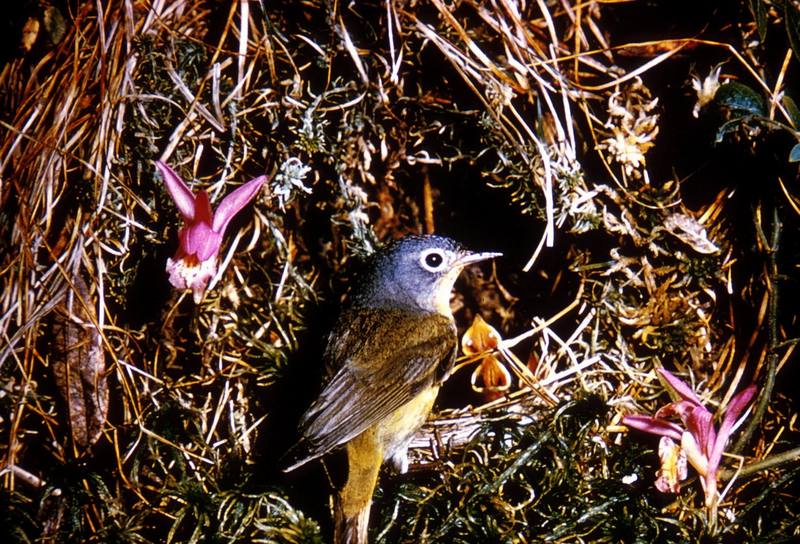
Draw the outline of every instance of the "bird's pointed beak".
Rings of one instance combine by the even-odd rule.
[[[456,267],[462,268],[471,264],[501,256],[504,254],[497,252],[483,252],[481,253],[467,253],[458,259],[454,264],[455,268]]]

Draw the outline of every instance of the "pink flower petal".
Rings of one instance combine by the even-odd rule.
[[[706,457],[710,456],[712,450],[716,439],[716,434],[713,423],[713,417],[711,413],[703,407],[695,407],[688,415],[685,422],[688,431],[692,434],[701,450]]]
[[[166,270],[169,275],[169,281],[172,286],[179,289],[185,289],[189,287],[185,275],[183,274],[184,262],[182,258],[175,258],[177,259],[168,258],[167,263]]]
[[[665,380],[671,389],[672,389],[683,399],[691,402],[697,405],[702,405],[701,401],[690,387],[684,382],[663,368],[657,370]]]
[[[223,235],[231,219],[254,198],[268,177],[262,175],[249,181],[230,193],[220,202],[215,214],[214,214],[212,226],[214,231]]]
[[[709,469],[708,459],[705,453],[701,451],[701,447],[690,432],[687,431],[683,433],[681,440],[681,447],[684,452],[686,452],[689,462],[701,476],[707,476]]]
[[[156,165],[164,180],[167,189],[183,217],[188,220],[193,220],[195,213],[195,198],[191,190],[186,184],[168,165],[161,161],[156,161]]]
[[[724,416],[722,425],[724,426],[726,422],[730,422],[731,426],[736,421],[752,399],[756,392],[756,388],[755,384],[752,384],[734,396],[728,405]]]
[[[690,413],[698,407],[698,405],[688,400],[681,400],[665,405],[656,412],[655,416],[661,418],[665,418],[673,416],[678,416],[685,425],[685,423]]]
[[[169,281],[175,287],[181,289],[191,288],[193,292],[193,297],[196,304],[200,302],[209,282],[213,278],[217,271],[217,260],[215,256],[205,261],[199,262],[193,259],[168,259],[166,269],[169,274]]]
[[[180,239],[181,250],[185,255],[194,256],[200,261],[205,261],[218,254],[222,241],[222,236],[212,230],[207,223],[196,223],[182,228],[179,235]]]
[[[710,455],[709,456],[709,464],[710,470],[716,471],[720,463],[723,452],[732,431],[734,425],[739,416],[753,397],[756,391],[756,385],[751,385],[733,397],[726,410]]]
[[[684,430],[678,425],[662,419],[641,415],[628,415],[623,418],[622,423],[627,426],[632,428],[652,434],[669,437],[675,440],[680,440]]]
[[[213,213],[207,191],[203,190],[199,190],[195,198],[194,207],[194,214],[192,223],[204,223],[211,226],[212,222],[212,215]]]

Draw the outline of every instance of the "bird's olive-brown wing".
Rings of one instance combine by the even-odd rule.
[[[345,313],[331,334],[325,356],[332,376],[319,397],[302,418],[301,424],[308,455],[301,463],[322,455],[355,437],[411,400],[424,389],[442,381],[451,368],[455,357],[457,342],[455,326],[450,318],[437,314],[368,308],[356,308]]]

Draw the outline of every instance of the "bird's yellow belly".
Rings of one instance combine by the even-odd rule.
[[[399,472],[405,472],[407,468],[406,452],[414,434],[425,422],[432,408],[439,390],[437,385],[422,392],[410,401],[402,406],[377,425],[377,438],[383,452],[383,461],[391,460]]]
[[[356,437],[347,444],[349,470],[347,482],[340,494],[340,506],[344,518],[349,519],[368,509],[381,465],[389,460],[401,474],[406,471],[408,464],[406,452],[414,433],[422,426],[431,410],[440,387],[434,386],[422,392],[384,419]]]

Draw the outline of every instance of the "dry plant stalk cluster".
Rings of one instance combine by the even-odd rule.
[[[797,61],[789,50],[777,74],[761,64],[758,50],[700,38],[622,45],[604,26],[605,2],[462,1],[271,4],[116,0],[104,3],[77,2],[72,12],[44,3],[31,20],[63,19],[64,31],[41,36],[1,69],[2,129],[0,144],[0,215],[2,307],[0,313],[0,459],[2,519],[13,522],[12,541],[234,542],[322,542],[327,521],[299,510],[292,484],[272,474],[282,437],[269,423],[284,416],[277,399],[318,299],[335,300],[351,255],[371,251],[377,241],[406,232],[432,231],[451,205],[443,178],[468,170],[475,177],[456,191],[486,185],[508,197],[499,216],[473,218],[488,232],[507,215],[535,216],[541,230],[495,241],[498,249],[523,246],[530,256],[525,274],[559,257],[547,288],[566,295],[532,316],[517,301],[532,297],[532,281],[471,277],[457,300],[460,327],[478,312],[501,330],[496,359],[511,368],[515,384],[483,405],[441,412],[414,441],[415,476],[388,484],[376,499],[376,541],[694,541],[703,538],[765,538],[797,532],[795,455],[769,462],[795,440],[793,405],[771,395],[776,374],[791,371],[798,317],[778,296],[781,277],[798,269],[797,255],[778,253],[782,232],[800,218],[796,185],[777,175],[752,203],[752,218],[736,217],[735,186],[722,187],[692,210],[682,200],[684,182],[648,167],[648,157],[663,137],[660,90],[648,86],[648,76],[691,51],[730,58],[729,69],[766,96],[770,115],[742,117],[724,133],[747,147],[776,126],[798,129],[782,83]],[[663,366],[691,376],[702,399],[722,407],[749,381],[764,384],[749,426],[735,448],[753,468],[730,487],[717,522],[709,524],[698,487],[686,483],[678,496],[664,497],[651,489],[656,460],[652,445],[622,434],[621,417],[630,412],[653,412],[667,398],[653,371]],[[153,167],[161,158],[217,201],[244,181],[267,172],[270,186],[234,224],[220,259],[220,272],[200,305],[167,285],[164,264],[177,245],[178,215]],[[783,13],[754,0],[756,19],[743,21],[743,43]],[[743,220],[752,228],[755,251],[743,246],[736,235]]]

